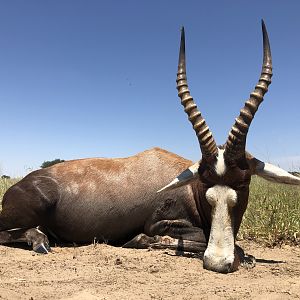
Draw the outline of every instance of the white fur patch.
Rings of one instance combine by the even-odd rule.
[[[236,204],[237,196],[236,191],[227,186],[221,185],[215,185],[207,190],[206,195],[206,197],[211,206],[214,207],[218,205],[220,209],[224,208],[225,209],[227,204],[231,207],[235,205]]]
[[[212,213],[211,217],[212,221],[208,246],[204,254],[204,263],[206,268],[217,271],[221,271],[234,261],[234,225],[231,219],[229,207],[233,207],[236,203],[237,199],[236,191],[226,186],[217,185],[207,190],[206,197],[209,203],[212,207]]]
[[[217,161],[215,165],[215,170],[217,174],[218,175],[220,176],[224,175],[225,171],[226,171],[226,167],[224,157],[224,153],[225,149],[218,149]]]

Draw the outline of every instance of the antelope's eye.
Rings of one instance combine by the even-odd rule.
[[[205,174],[207,176],[201,176],[201,182],[207,186],[208,188],[213,186],[214,184],[215,186],[215,183],[209,175]]]
[[[209,177],[213,176],[215,171],[214,172],[214,168],[211,167],[207,167],[204,171],[203,169],[202,175],[205,177]]]

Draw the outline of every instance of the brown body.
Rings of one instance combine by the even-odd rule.
[[[33,172],[27,176],[7,191],[3,199],[3,210],[0,216],[0,231],[16,228],[32,228],[40,226],[56,237],[63,241],[89,243],[95,239],[119,244],[129,240],[139,233],[145,233],[151,236],[158,234],[161,227],[157,228],[153,226],[157,221],[183,219],[196,227],[202,227],[195,199],[191,187],[187,186],[177,190],[163,193],[157,193],[158,189],[165,185],[185,169],[192,165],[190,161],[159,148],[155,148],[128,158],[112,159],[99,158],[76,160],[57,164],[51,167]]]

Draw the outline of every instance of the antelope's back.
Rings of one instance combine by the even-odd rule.
[[[98,158],[77,160],[61,163],[45,169],[48,175],[56,182],[60,196],[56,201],[55,208],[49,221],[49,225],[54,233],[59,233],[60,238],[80,242],[90,241],[95,237],[110,240],[117,240],[127,238],[128,233],[142,232],[145,222],[163,200],[164,194],[156,194],[158,190],[190,165],[192,162],[167,151],[158,148],[154,148],[128,158],[112,159]],[[102,238],[96,235],[102,231]]]

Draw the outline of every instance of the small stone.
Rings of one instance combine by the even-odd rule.
[[[155,273],[159,272],[159,269],[155,266],[151,265],[149,269],[150,274],[151,273]]]

